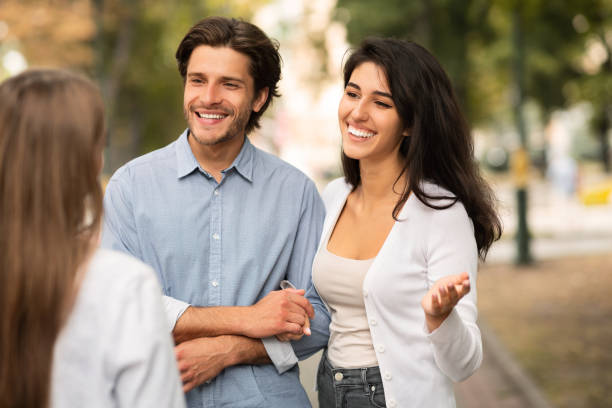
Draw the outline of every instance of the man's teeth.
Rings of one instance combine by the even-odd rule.
[[[196,112],[196,113],[200,118],[211,119],[222,119],[227,115],[217,114],[211,114]]]
[[[365,138],[369,138],[375,135],[375,133],[361,130],[359,130],[351,126],[348,126],[348,132],[353,135],[358,137]]]

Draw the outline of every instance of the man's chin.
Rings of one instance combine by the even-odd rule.
[[[213,136],[203,137],[190,130],[189,134],[193,139],[195,141],[199,144],[205,146],[212,146],[222,144],[230,141],[234,139],[237,135],[232,135],[228,133],[218,136]]]

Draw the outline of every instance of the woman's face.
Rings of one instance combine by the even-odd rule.
[[[384,72],[379,66],[372,62],[363,62],[354,69],[346,86],[338,110],[339,125],[342,135],[343,152],[350,158],[359,160],[370,159],[382,160],[397,154],[402,137],[408,133],[403,131],[401,121],[391,96],[391,92]]]

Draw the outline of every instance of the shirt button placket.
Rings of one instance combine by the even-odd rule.
[[[208,304],[212,306],[217,306],[221,304],[221,287],[220,282],[222,250],[222,237],[221,233],[222,229],[222,204],[220,190],[220,186],[218,184],[213,191],[211,199],[211,220],[210,224],[211,230],[210,251],[209,258],[209,276],[210,282]]]

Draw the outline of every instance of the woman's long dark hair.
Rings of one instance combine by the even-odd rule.
[[[102,194],[98,179],[104,142],[103,104],[98,90],[90,81],[65,71],[53,70],[31,70],[6,80],[0,86],[0,407],[44,408],[49,404],[52,361],[56,339],[68,316],[78,288],[80,271],[96,244],[102,212]]]
[[[450,81],[440,64],[425,48],[413,42],[387,38],[371,38],[366,39],[349,57],[344,67],[344,86],[348,83],[354,68],[365,62],[373,62],[384,71],[399,115],[404,128],[410,130],[410,136],[401,138],[400,153],[405,163],[395,183],[406,173],[408,180],[392,213],[395,220],[411,192],[429,208],[440,209],[449,208],[458,201],[463,204],[474,225],[476,242],[480,257],[484,260],[491,244],[502,235],[502,223],[496,211],[496,201],[492,190],[480,174],[479,168],[474,158],[473,143],[469,127],[458,104]],[[361,183],[359,161],[348,157],[342,152],[342,163],[346,181],[355,188]],[[430,195],[422,189],[424,181],[432,182],[450,191],[455,197]],[[452,199],[451,204],[435,205],[436,201]]]

